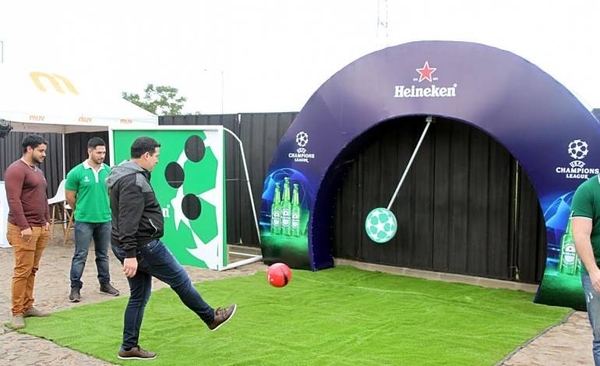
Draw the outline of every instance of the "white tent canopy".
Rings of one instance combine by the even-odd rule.
[[[106,131],[111,127],[116,127],[125,125],[142,129],[158,126],[158,116],[146,111],[116,95],[102,95],[99,90],[107,90],[96,83],[86,85],[84,80],[69,78],[65,75],[37,70],[14,69],[0,64],[0,120],[8,121],[15,131],[38,133],[60,133],[63,137],[63,177],[65,172],[65,133]],[[4,193],[4,182],[0,182],[0,206],[0,248],[8,246],[5,235],[8,210]]]
[[[106,131],[110,127],[114,127],[126,125],[140,128],[157,126],[159,117],[123,99],[118,95],[102,95],[96,85],[86,85],[84,80],[76,79],[71,79],[66,75],[58,74],[41,70],[32,70],[14,69],[0,64],[0,118],[10,122],[14,131],[68,133],[79,132]]]

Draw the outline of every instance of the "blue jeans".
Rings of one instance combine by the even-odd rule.
[[[110,282],[109,263],[108,253],[110,242],[111,222],[99,223],[89,223],[76,221],[74,225],[75,247],[71,265],[70,278],[72,288],[81,288],[83,285],[81,279],[85,266],[91,241],[93,237],[95,252],[95,261],[97,269],[97,276],[98,280],[101,285]]]
[[[131,278],[127,278],[130,289],[130,297],[125,311],[122,349],[127,349],[138,346],[139,334],[143,319],[145,307],[151,295],[152,276],[169,285],[177,294],[183,303],[207,324],[211,324],[214,320],[214,309],[208,305],[194,287],[187,273],[174,257],[165,245],[160,240],[156,239],[141,247],[137,248],[136,253],[138,264],[136,275]],[[113,252],[122,264],[126,253],[113,241],[112,246]]]
[[[600,293],[595,290],[591,282],[590,276],[586,274],[582,274],[582,281],[583,289],[585,294],[587,311],[590,323],[593,333],[593,354],[595,366],[600,366]]]

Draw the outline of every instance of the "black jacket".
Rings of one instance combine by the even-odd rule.
[[[164,220],[160,206],[153,189],[150,184],[150,173],[134,162],[126,161],[112,168],[106,180],[109,190],[112,215],[112,227],[111,236],[112,242],[116,243],[126,252],[128,258],[136,257],[136,248],[146,244],[154,239],[162,237],[164,232]]]

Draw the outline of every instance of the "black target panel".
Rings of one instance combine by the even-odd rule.
[[[191,193],[184,196],[182,203],[182,211],[186,218],[193,220],[197,219],[200,215],[202,206],[200,200],[195,194],[191,194]]]
[[[170,162],[167,166],[165,170],[165,178],[167,182],[171,187],[176,189],[182,186],[185,178],[185,173],[182,167],[176,162]]]
[[[201,137],[197,135],[194,135],[189,137],[186,141],[185,146],[185,153],[188,159],[193,162],[196,163],[202,160],[205,154],[206,148],[204,142]]]

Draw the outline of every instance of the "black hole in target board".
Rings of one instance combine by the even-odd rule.
[[[167,165],[165,172],[165,178],[168,184],[173,188],[177,188],[181,187],[184,181],[185,177],[185,173],[182,167],[176,162],[172,162]]]
[[[200,216],[201,212],[201,203],[199,199],[196,195],[190,193],[190,194],[185,195],[182,201],[182,211],[186,218],[190,220],[195,220]]]
[[[201,137],[197,135],[193,135],[186,140],[185,147],[185,154],[189,160],[196,163],[202,160],[205,154],[206,148],[204,142]]]

